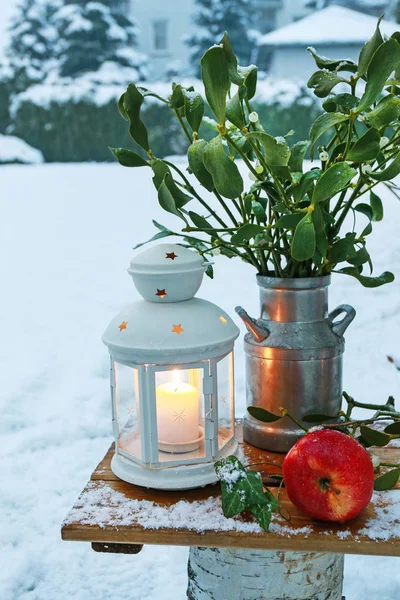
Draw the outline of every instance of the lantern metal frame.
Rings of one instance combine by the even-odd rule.
[[[213,462],[223,457],[237,452],[238,446],[235,435],[234,360],[234,349],[221,356],[190,363],[175,363],[166,365],[148,364],[140,364],[129,361],[121,362],[111,355],[110,380],[113,431],[115,439],[115,454],[112,460],[112,470],[119,477],[134,484],[163,489],[174,489],[182,477],[193,476],[192,482],[186,481],[184,488],[179,486],[180,490],[216,482],[216,477],[213,466]],[[171,460],[159,460],[160,452],[158,439],[155,373],[176,370],[198,369],[202,371],[202,404],[204,408],[204,457],[188,458],[189,452],[184,453],[185,457],[182,461],[182,454],[171,452]],[[142,459],[119,447],[120,433],[117,411],[115,362],[138,371],[139,403],[140,417],[138,421]],[[218,391],[218,364],[230,356],[230,383],[232,395],[229,408],[231,428],[232,433],[219,448]],[[190,472],[190,467],[197,465],[202,467],[199,473]],[[172,471],[179,470],[179,474]],[[136,464],[138,469],[133,468]]]

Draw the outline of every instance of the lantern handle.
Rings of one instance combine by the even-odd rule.
[[[351,305],[344,304],[339,306],[335,309],[329,313],[328,318],[330,320],[332,327],[332,331],[339,337],[343,336],[348,327],[355,317],[356,313],[355,309]],[[335,321],[333,320],[342,313],[346,313],[344,317],[339,321]]]
[[[249,332],[250,332],[258,343],[261,343],[267,339],[271,332],[266,328],[261,327],[256,321],[255,319],[251,318],[245,310],[241,306],[237,306],[235,309],[236,313],[240,316]]]

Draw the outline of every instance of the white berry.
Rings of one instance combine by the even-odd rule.
[[[259,164],[257,165],[256,165],[255,169],[258,174],[262,174],[264,170],[263,166]]]
[[[390,140],[388,137],[384,136],[380,138],[380,147],[383,148],[387,146],[389,144]]]
[[[373,169],[371,165],[369,164],[364,164],[366,165],[362,165],[361,170],[364,175],[369,175],[372,171]]]
[[[254,111],[249,114],[249,118],[250,122],[255,123],[257,123],[259,119],[259,116],[257,112]]]
[[[358,121],[363,122],[365,121],[365,117],[364,115],[360,115],[357,117]]]
[[[324,162],[328,161],[329,157],[329,154],[325,151],[321,151],[319,155],[320,160],[323,162]]]
[[[212,250],[212,254],[215,256],[216,256],[220,254],[221,254],[221,249],[219,248],[215,248]]]

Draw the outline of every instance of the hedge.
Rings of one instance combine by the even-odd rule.
[[[100,102],[94,97],[86,93],[83,98],[73,94],[59,95],[58,99],[50,95],[45,102],[31,87],[32,93],[28,91],[15,98],[12,105],[11,115],[12,123],[7,131],[21,138],[34,147],[41,150],[47,162],[114,161],[108,146],[116,146],[135,147],[127,132],[127,123],[119,115],[116,105],[116,94],[105,102]],[[266,93],[261,95],[261,103],[254,105],[266,130],[273,135],[286,135],[290,129],[296,129],[295,133],[290,139],[292,143],[301,139],[307,139],[310,125],[315,119],[319,110],[319,104],[300,86],[290,88],[290,93],[285,89],[260,82],[261,86],[265,86]],[[151,147],[155,155],[161,157],[168,155],[185,153],[187,143],[181,131],[180,126],[170,110],[163,103],[147,98],[142,107],[142,117],[149,131]],[[199,134],[207,139],[212,132],[203,124]],[[164,96],[169,94],[170,83],[163,91]],[[168,84],[156,84],[160,93],[160,86],[164,87]]]

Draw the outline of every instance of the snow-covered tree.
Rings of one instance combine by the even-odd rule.
[[[61,4],[61,0],[22,0],[18,6],[9,29],[10,39],[7,52],[11,66],[14,72],[14,77],[17,88],[22,89],[31,83],[43,80],[49,70],[54,57],[54,49],[57,33],[52,21],[55,12]]]
[[[191,18],[198,29],[193,35],[186,36],[185,41],[190,49],[190,62],[194,75],[198,74],[200,60],[205,51],[214,44],[219,43],[225,31],[227,31],[232,45],[241,65],[248,65],[251,61],[252,51],[254,47],[254,32],[250,24],[253,22],[254,8],[252,0],[196,0],[196,10]]]
[[[59,62],[59,72],[62,77],[67,76],[75,77],[88,72],[96,72],[105,64],[114,63],[116,69],[126,67],[136,70],[136,76],[132,71],[132,79],[139,80],[145,76],[146,70],[146,61],[143,55],[139,54],[135,49],[137,41],[137,25],[122,12],[120,3],[110,0],[64,0],[63,6],[56,11],[53,21],[57,31],[56,51]]]

